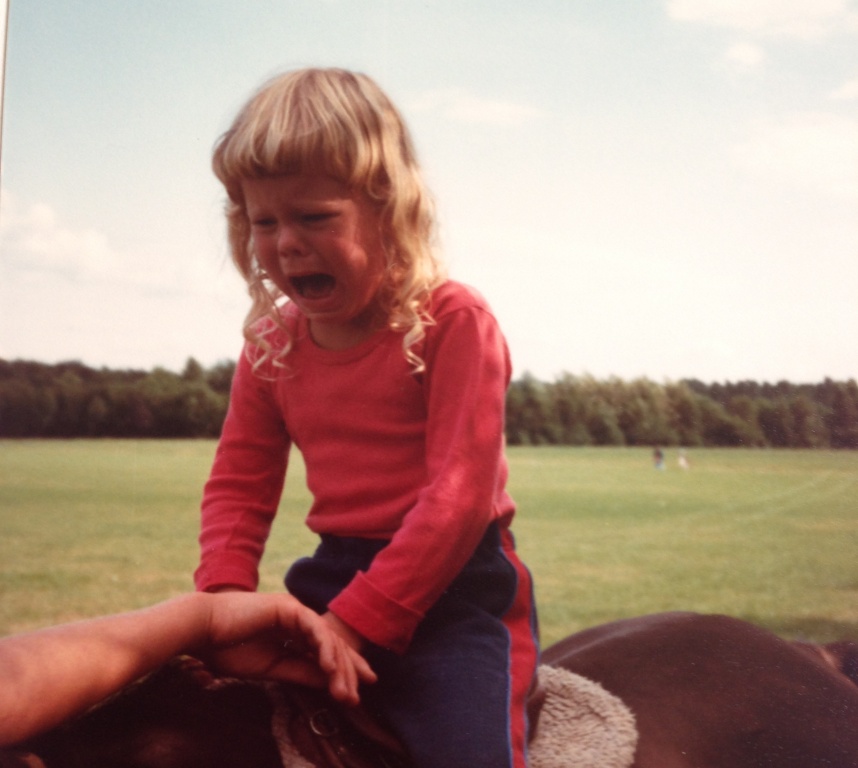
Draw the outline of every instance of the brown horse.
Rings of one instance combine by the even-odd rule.
[[[819,646],[787,642],[746,622],[723,616],[671,613],[624,620],[582,631],[545,650],[542,663],[565,669],[599,684],[631,709],[637,729],[637,746],[627,768],[778,768],[825,766],[833,768],[858,768],[858,645],[848,642]],[[185,666],[171,665],[76,721],[38,737],[21,748],[40,756],[42,763],[23,762],[20,753],[0,753],[0,768],[41,765],[51,768],[280,768],[282,763],[271,729],[274,707],[265,691],[256,685],[206,686]],[[572,743],[568,765],[577,765]],[[381,766],[371,757],[358,765]],[[545,716],[536,729],[549,727]],[[327,766],[318,756],[310,762]]]
[[[545,650],[542,662],[570,670],[597,682],[621,699],[633,711],[639,735],[633,768],[806,768],[828,766],[835,768],[858,768],[858,644],[846,642],[822,646],[787,642],[751,624],[730,617],[669,612],[619,621],[582,631]]]

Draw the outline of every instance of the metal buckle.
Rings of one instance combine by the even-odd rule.
[[[329,710],[321,709],[311,714],[309,718],[309,723],[313,733],[323,738],[329,739],[338,734],[340,730],[339,725],[336,719]]]

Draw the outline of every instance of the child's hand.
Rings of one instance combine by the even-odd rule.
[[[341,620],[334,614],[329,611],[321,616],[327,623],[354,651],[359,653],[363,650],[364,638],[347,624]]]
[[[376,677],[367,663],[351,645],[321,617],[289,595],[230,592],[210,596],[207,639],[210,650],[206,655],[220,672],[238,676],[274,679],[327,688],[335,699],[354,704],[359,701],[358,688],[360,682],[374,682]]]

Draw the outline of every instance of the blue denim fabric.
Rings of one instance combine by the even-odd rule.
[[[501,619],[515,598],[518,578],[515,569],[503,553],[498,527],[492,524],[471,559],[419,625],[408,651],[401,656],[371,644],[364,652],[379,677],[379,682],[361,692],[366,705],[389,723],[409,749],[416,768],[507,768],[512,765],[509,731],[510,668],[510,636]],[[298,560],[286,574],[286,586],[294,596],[321,613],[359,570],[366,570],[376,554],[388,543],[383,541],[325,536],[313,557]]]

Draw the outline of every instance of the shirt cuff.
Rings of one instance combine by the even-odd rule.
[[[244,558],[235,556],[223,555],[216,565],[203,563],[197,569],[194,575],[194,580],[197,591],[209,591],[218,587],[231,586],[250,591],[255,591],[258,586],[258,573],[255,568],[249,569]]]
[[[400,604],[378,590],[363,573],[358,573],[350,583],[328,606],[330,611],[372,643],[400,654],[405,652],[418,625],[423,618],[423,614]]]

